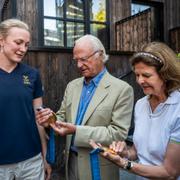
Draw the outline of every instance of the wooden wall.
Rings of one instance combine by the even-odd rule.
[[[2,0],[0,4],[0,10],[1,14],[0,12],[0,18],[4,20],[5,19],[11,18],[13,16],[13,12],[12,8],[13,10],[11,0]]]
[[[149,9],[145,11],[136,15],[130,17],[117,22],[115,27],[116,31],[117,50],[120,51],[137,51],[141,49],[142,45],[152,41],[153,34],[152,27],[152,13],[151,9]]]
[[[1,0],[0,3],[0,22],[2,18],[3,19],[2,17],[3,13],[3,8],[6,0]]]
[[[30,29],[30,33],[32,34],[31,41],[31,46],[33,47],[37,47],[39,43],[38,40],[39,42],[38,36],[39,38],[39,19],[40,13],[38,10],[38,1],[34,0],[1,0],[5,2],[1,2],[0,5],[1,14],[0,18],[4,20],[10,18],[18,18],[27,23]]]
[[[165,42],[170,45],[171,41],[169,34],[169,31],[174,28],[179,27],[180,27],[180,0],[139,0],[139,2],[149,3],[154,6],[159,5],[156,3],[163,3],[163,7],[162,5],[163,10],[162,17],[163,15],[161,22],[163,27],[159,27],[161,28],[161,31],[158,30],[160,29],[156,26],[159,26],[159,24],[156,19],[160,17],[158,16],[154,18],[152,15],[152,20],[155,24],[155,27],[152,23],[152,27],[148,30],[153,30],[154,32],[155,33],[151,36],[152,38],[152,40],[160,40]],[[122,35],[128,38],[127,39],[123,38],[125,41],[129,41],[129,37],[126,32],[125,34]],[[128,4],[129,2],[126,3],[124,2],[121,3],[125,3],[125,8],[127,11]],[[128,12],[126,15],[127,18],[129,12],[129,17],[130,15],[130,8]],[[125,26],[124,24],[125,27],[129,26],[129,24],[124,22]],[[160,12],[159,11],[157,8],[156,13],[156,14]],[[135,27],[136,29],[136,25],[133,24],[132,26],[135,26],[134,29]],[[128,32],[132,30],[130,30],[126,30],[127,33]],[[115,39],[112,40],[115,42]],[[126,43],[123,45],[126,46]],[[124,9],[123,7],[123,11],[124,13]],[[121,30],[124,31],[124,30],[125,29]],[[114,48],[114,46],[111,47]],[[130,47],[129,51],[131,49]],[[114,14],[116,17],[115,13]],[[111,26],[113,27],[112,24]],[[121,17],[123,17],[122,15]],[[132,28],[134,27],[130,27]],[[137,1],[138,3],[138,0]],[[130,7],[130,4],[129,5]]]
[[[169,30],[180,26],[180,0],[144,0],[147,2],[160,2],[164,3],[163,8],[164,6],[164,10],[163,12],[164,16],[163,20],[164,26],[164,41],[167,43],[169,43]]]
[[[77,71],[75,65],[74,67],[71,58],[72,60],[72,54],[70,53],[62,53],[43,51],[29,51],[25,58],[26,60],[25,62],[29,64],[34,67],[38,68],[40,70],[42,81],[43,81],[45,94],[44,95],[44,100],[45,106],[49,106],[50,107],[55,111],[57,111],[60,106],[61,101],[64,94],[64,91],[66,86],[68,82],[75,78],[79,75]]]
[[[171,48],[177,53],[180,53],[180,26],[172,29],[171,29],[169,33],[170,43]]]
[[[169,31],[174,28],[176,27],[180,27],[180,0],[164,0],[164,38],[167,43],[169,42]]]
[[[130,6],[131,0],[110,0],[109,3],[110,3],[109,7],[110,13],[109,11],[110,19],[110,50],[116,50],[116,41],[115,24],[116,22],[128,17],[131,15],[131,8]]]
[[[40,27],[39,26],[39,18],[40,12],[38,12],[38,1],[36,0],[16,0],[16,13],[16,17],[19,18],[24,21],[29,25],[30,31],[32,35],[31,42],[31,46],[38,46],[38,40],[39,32],[38,32]]]

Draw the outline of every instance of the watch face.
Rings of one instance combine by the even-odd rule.
[[[133,163],[132,162],[128,160],[128,161],[126,169],[129,170],[133,167]]]
[[[127,170],[130,170],[131,168],[131,162],[129,161],[128,160],[127,167],[126,166]]]

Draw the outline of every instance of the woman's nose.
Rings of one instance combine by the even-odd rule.
[[[140,84],[144,83],[144,78],[141,76],[140,75],[137,79],[138,84]]]
[[[21,45],[20,47],[20,51],[25,52],[27,51],[28,47],[25,45]]]

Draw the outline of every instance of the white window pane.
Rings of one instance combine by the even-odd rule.
[[[55,20],[49,19],[44,19],[44,45],[49,46],[64,46],[64,26],[62,21]]]

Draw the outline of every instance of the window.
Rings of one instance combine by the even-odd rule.
[[[140,4],[131,3],[131,15],[134,15],[146,10],[152,7],[149,6]]]
[[[74,41],[85,34],[92,34],[98,37],[104,44],[106,48],[108,44],[108,29],[107,4],[107,0],[43,0],[43,27],[42,37],[43,39],[43,46],[60,47],[70,48],[74,46]]]
[[[131,14],[132,16],[137,14],[141,14],[148,11],[151,11],[151,17],[150,15],[151,22],[151,24],[150,22],[152,28],[150,29],[152,32],[151,36],[151,40],[155,41],[163,41],[164,37],[163,22],[164,19],[163,14],[163,2],[159,2],[143,0],[131,0]]]

